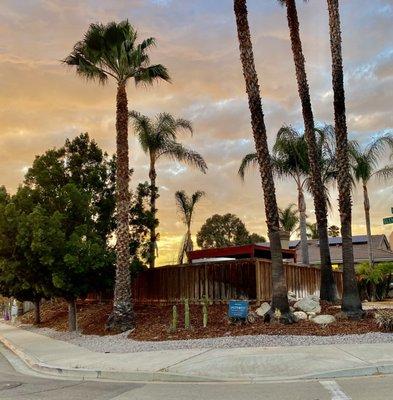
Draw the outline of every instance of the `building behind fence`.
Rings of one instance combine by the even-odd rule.
[[[270,301],[272,296],[271,261],[257,258],[226,261],[161,267],[144,271],[139,274],[132,284],[132,296],[136,302],[147,303],[154,303],[158,302],[165,303],[178,302],[187,298],[191,302],[200,302],[205,296],[210,300],[217,303],[224,302],[230,299],[246,298],[257,302]],[[289,263],[285,263],[284,268],[288,290],[295,293],[298,298],[313,294],[319,294],[320,280],[320,268]],[[342,294],[342,273],[335,270],[334,275],[337,286],[339,298]]]

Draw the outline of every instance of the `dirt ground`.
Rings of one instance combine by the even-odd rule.
[[[227,305],[209,305],[208,310],[208,326],[204,329],[202,319],[202,305],[190,305],[191,329],[184,329],[184,309],[183,305],[178,305],[178,328],[176,332],[170,332],[170,327],[172,311],[172,305],[135,305],[136,321],[136,328],[129,337],[136,340],[158,341],[163,340],[188,339],[229,336],[262,334],[275,335],[316,335],[323,336],[353,334],[361,334],[371,332],[381,331],[376,324],[374,317],[375,310],[367,310],[364,319],[357,321],[339,319],[335,322],[324,327],[312,322],[303,320],[291,325],[286,325],[274,323],[266,323],[260,320],[252,324],[246,323],[231,323],[227,317]],[[111,304],[103,304],[78,302],[77,308],[78,312],[78,328],[84,334],[106,335],[105,323],[111,310]],[[67,306],[65,302],[59,301],[45,303],[42,307],[42,327],[47,327],[62,331],[67,331]],[[322,313],[336,315],[340,312],[340,308],[322,305]],[[34,320],[34,313],[30,312],[20,318],[20,323],[31,324]]]

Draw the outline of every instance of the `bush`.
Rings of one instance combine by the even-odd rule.
[[[362,294],[362,298],[366,298],[375,300],[379,299],[380,300],[384,299],[388,294],[389,288],[393,273],[393,263],[389,262],[379,263],[372,266],[368,262],[356,265],[356,271],[359,283],[359,289]]]
[[[393,332],[393,310],[380,310],[375,314],[375,318],[379,327],[388,332]]]

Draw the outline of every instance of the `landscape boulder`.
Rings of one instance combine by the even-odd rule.
[[[301,299],[294,304],[294,308],[303,311],[307,313],[313,312],[317,314],[321,312],[321,306],[320,308],[319,300],[317,296],[312,295]]]
[[[294,315],[297,319],[298,320],[307,320],[307,318],[308,318],[306,313],[302,311],[296,311],[295,310]]]
[[[330,315],[326,314],[328,315],[318,315],[310,319],[313,321],[313,322],[321,325],[326,325],[332,323],[336,321],[336,319],[334,316]]]
[[[255,310],[256,314],[260,317],[265,317],[265,315],[269,312],[270,308],[271,308],[269,303],[265,302],[264,302]]]

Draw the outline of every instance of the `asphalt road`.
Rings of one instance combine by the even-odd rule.
[[[21,361],[4,349],[0,350],[6,353],[7,359],[0,353],[0,399],[63,400],[150,400],[154,399],[183,400],[238,400],[242,399],[285,400],[382,400],[393,399],[393,375],[358,378],[338,379],[255,384],[237,384],[233,383],[223,384],[184,384],[162,383],[129,383],[61,380],[31,375],[28,369],[24,367]]]

